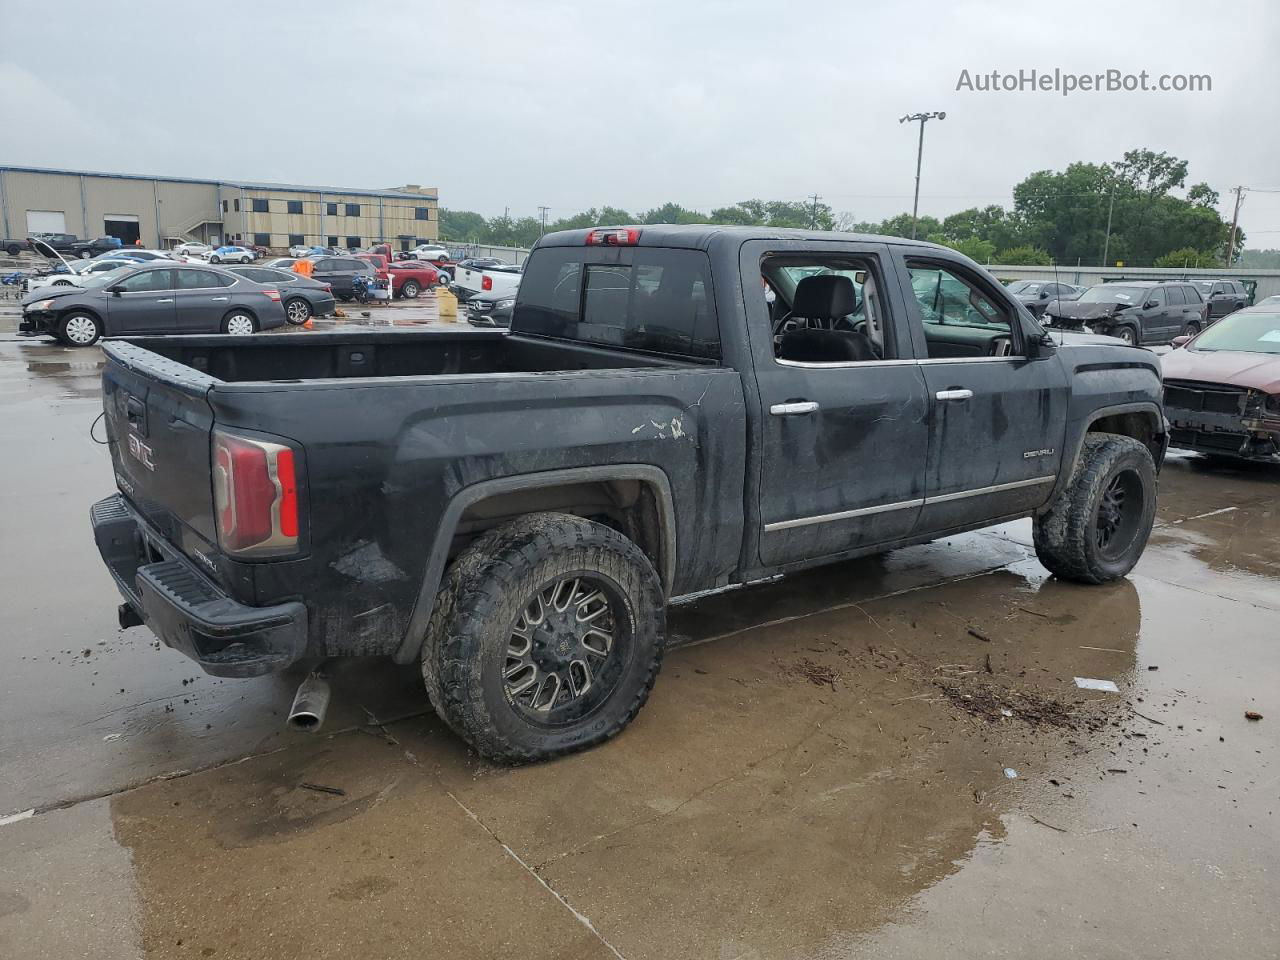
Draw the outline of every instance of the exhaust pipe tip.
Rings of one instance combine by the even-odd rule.
[[[330,689],[328,680],[319,673],[315,672],[307,676],[299,686],[286,723],[292,729],[303,732],[315,732],[323,725],[330,700]]]

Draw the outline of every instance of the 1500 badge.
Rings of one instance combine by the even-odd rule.
[[[153,459],[152,449],[146,444],[141,441],[139,437],[131,433],[128,436],[128,446],[130,454],[140,463],[150,471],[154,471],[155,467]]]

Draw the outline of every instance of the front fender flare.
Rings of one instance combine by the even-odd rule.
[[[1045,508],[1067,487],[1073,474],[1090,427],[1099,420],[1105,417],[1129,413],[1142,413],[1151,416],[1156,426],[1156,432],[1160,438],[1162,461],[1164,451],[1168,448],[1169,426],[1159,404],[1154,401],[1140,401],[1101,407],[1091,411],[1075,436],[1066,439],[1070,447],[1070,458],[1064,456],[1057,481],[1046,503]],[[1156,466],[1158,472],[1160,463],[1158,459]]]

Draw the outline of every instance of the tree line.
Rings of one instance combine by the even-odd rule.
[[[1166,153],[1136,148],[1112,163],[1071,163],[1063,171],[1034,171],[1014,187],[1012,207],[995,204],[963,210],[941,219],[924,214],[914,223],[916,237],[952,247],[981,263],[1040,265],[1112,265],[1178,267],[1223,267],[1231,226],[1215,210],[1220,195],[1204,182],[1187,185],[1188,163]],[[682,224],[703,223],[839,230],[903,237],[912,236],[912,216],[907,212],[879,221],[864,221],[821,202],[752,199],[704,212],[671,202],[636,213],[608,205],[542,223],[537,217],[487,217],[471,211],[440,210],[440,236],[447,241],[528,247],[545,231],[625,224]],[[1238,229],[1231,261],[1239,264],[1245,237]]]

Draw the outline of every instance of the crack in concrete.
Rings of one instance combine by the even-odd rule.
[[[452,792],[445,788],[446,795],[495,842],[502,848],[505,853],[570,912],[576,920],[584,926],[619,960],[628,960],[612,943],[601,934],[589,917],[572,906],[566,898],[557,891],[491,829]]]

